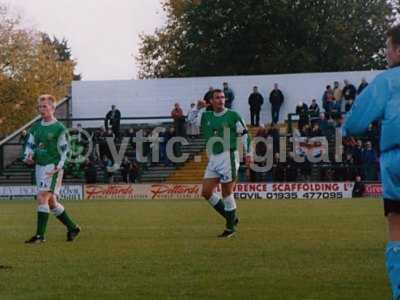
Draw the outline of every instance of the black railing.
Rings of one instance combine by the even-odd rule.
[[[40,117],[36,117],[18,130],[13,133],[0,142],[0,175],[2,175],[6,167],[7,163],[5,159],[6,153],[6,147],[15,146],[21,146],[20,153],[22,150],[22,144],[18,142],[15,142],[15,139],[19,137],[23,130],[28,130],[36,121],[40,120]],[[143,124],[150,124],[145,121],[158,120],[164,120],[168,122],[172,121],[172,116],[146,116],[142,117],[124,117],[119,120],[124,121],[144,121]],[[105,118],[96,117],[94,118],[58,118],[58,120],[65,123],[65,124],[70,125],[74,122],[80,122],[105,121]],[[129,124],[121,124],[122,128]],[[8,164],[12,163],[8,160]],[[136,122],[135,125],[139,125]],[[68,99],[65,100],[68,101]]]

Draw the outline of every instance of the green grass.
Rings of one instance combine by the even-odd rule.
[[[214,237],[223,230],[223,222],[206,202],[190,200],[184,201],[97,201],[67,202],[66,207],[83,228],[82,234],[75,243],[65,243],[65,229],[52,217],[48,227],[47,243],[40,245],[24,245],[23,241],[32,235],[35,227],[35,202],[0,202],[0,295],[0,299],[113,299],[239,299],[354,300],[363,299],[380,300],[391,299],[384,266],[384,253],[386,229],[380,201],[372,199],[367,200],[317,201],[243,201],[238,203],[241,221],[237,236],[230,240],[218,240]]]

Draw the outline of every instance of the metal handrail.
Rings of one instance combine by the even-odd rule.
[[[26,124],[8,136],[7,137],[0,141],[0,148],[9,141],[13,139],[17,136],[24,130],[25,130],[31,126],[34,123],[40,119],[40,115],[38,115]],[[56,108],[71,99],[70,97],[65,97],[56,104]]]
[[[120,120],[164,120],[166,119],[169,120],[173,118],[170,116],[148,116],[146,117],[121,117]],[[104,121],[105,119],[104,117],[102,118],[60,118],[57,120],[62,121]]]

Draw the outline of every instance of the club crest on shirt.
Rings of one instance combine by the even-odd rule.
[[[45,148],[43,143],[39,143],[38,148],[40,149],[44,149]]]

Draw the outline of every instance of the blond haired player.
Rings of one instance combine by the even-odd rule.
[[[60,191],[62,183],[63,169],[67,156],[68,150],[67,134],[66,129],[63,124],[56,119],[54,115],[55,111],[55,98],[51,95],[43,95],[38,98],[38,109],[42,119],[33,125],[29,132],[28,141],[24,153],[24,162],[30,165],[35,164],[35,172],[37,188],[37,200],[38,204],[37,215],[37,229],[36,234],[25,242],[29,244],[36,244],[45,242],[45,234],[50,212],[54,214],[67,228],[67,241],[73,241],[80,232],[80,227],[75,224],[69,216],[62,205],[57,201]]]

